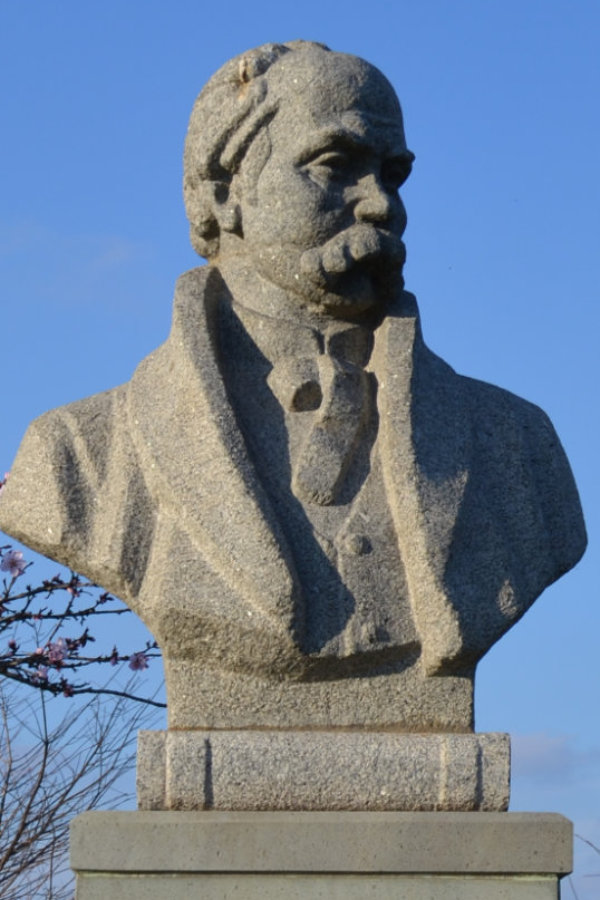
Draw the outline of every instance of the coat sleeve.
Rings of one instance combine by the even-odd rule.
[[[459,618],[463,642],[460,659],[475,663],[527,610],[545,589],[577,563],[586,546],[585,528],[578,494],[568,461],[555,431],[546,414],[536,406],[497,387],[464,378],[462,387],[470,405],[473,449],[468,481],[461,509],[455,524],[453,545],[445,572],[445,584]]]
[[[30,425],[23,440],[0,499],[0,530],[40,553],[74,569],[82,570],[81,564],[93,539],[94,514],[105,475],[110,446],[112,391],[45,413]]]
[[[536,486],[545,526],[548,542],[554,565],[552,582],[574,567],[584,553],[587,542],[586,530],[579,495],[567,457],[553,426],[546,414],[534,406],[536,414],[536,429],[529,430],[529,435],[536,435],[530,444],[533,471],[537,482]]]

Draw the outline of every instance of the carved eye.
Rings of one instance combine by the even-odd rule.
[[[337,151],[325,151],[314,158],[307,164],[307,168],[311,176],[315,176],[319,180],[341,180],[347,173],[349,166],[349,159],[343,152]]]
[[[325,166],[334,169],[342,167],[347,164],[347,158],[344,153],[337,151],[327,151],[316,157],[312,162],[313,165]]]

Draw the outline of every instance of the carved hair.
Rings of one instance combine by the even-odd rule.
[[[330,52],[326,45],[305,41],[296,41],[283,44],[265,44],[227,62],[207,83],[196,100],[190,119],[184,150],[184,199],[189,222],[191,243],[196,251],[205,258],[213,258],[219,250],[220,226],[215,212],[217,205],[226,204],[231,182],[255,137],[277,112],[278,100],[272,97],[269,102],[269,86],[266,74],[271,66],[287,53],[318,49]]]

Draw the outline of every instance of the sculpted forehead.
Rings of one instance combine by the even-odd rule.
[[[268,74],[269,94],[277,97],[279,110],[276,118],[282,118],[292,123],[296,121],[295,134],[290,132],[290,141],[296,137],[299,129],[306,127],[318,129],[340,125],[349,130],[364,133],[366,119],[372,127],[395,131],[399,140],[404,144],[404,137],[400,104],[391,85],[378,69],[361,59],[344,54],[316,51],[288,54],[273,65]]]

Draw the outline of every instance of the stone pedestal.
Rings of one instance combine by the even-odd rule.
[[[508,808],[510,773],[510,740],[507,734],[410,734],[380,731],[250,730],[140,731],[138,739],[137,785],[139,810],[213,810],[434,811],[504,811]]]
[[[572,827],[569,821],[557,814],[498,813],[298,812],[141,812],[90,812],[75,818],[71,832],[71,864],[77,875],[77,900],[186,900],[196,896],[206,900],[272,900],[305,900],[309,898],[400,900],[557,900],[559,879],[572,870]]]

